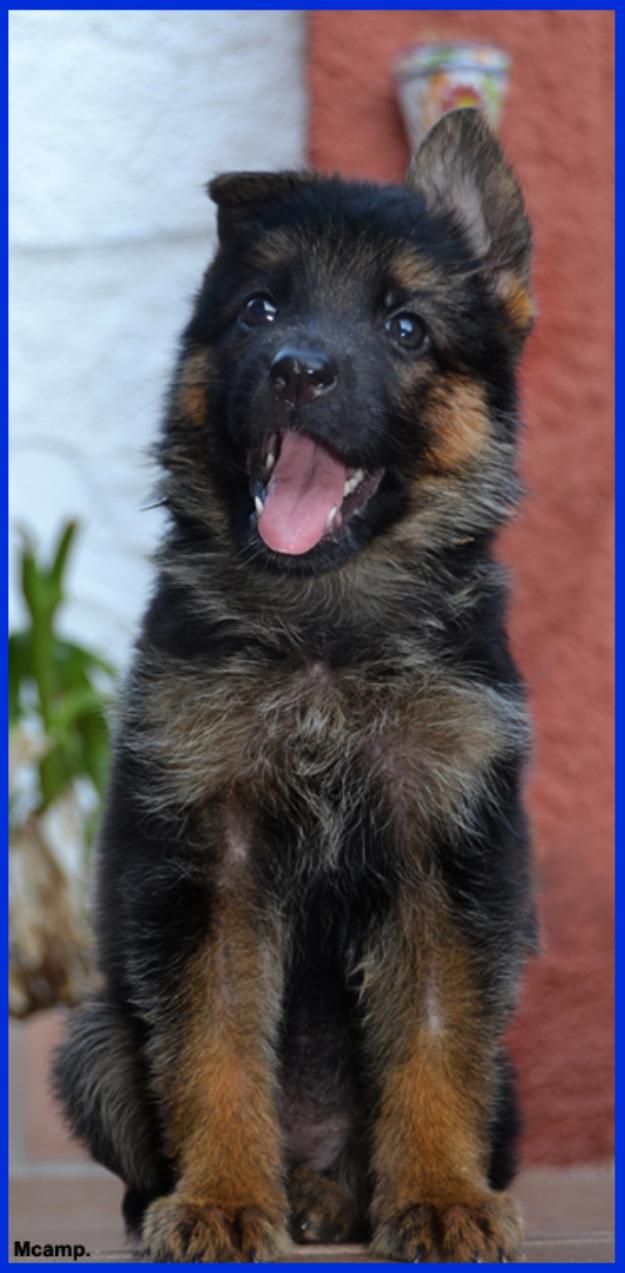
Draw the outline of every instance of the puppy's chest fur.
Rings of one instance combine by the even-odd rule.
[[[416,646],[389,666],[363,661],[358,667],[335,667],[323,660],[293,655],[280,659],[237,653],[213,669],[166,657],[149,657],[139,675],[140,692],[129,696],[135,745],[154,767],[150,800],[162,808],[172,803],[195,806],[243,800],[247,807],[279,816],[289,814],[296,835],[306,841],[315,834],[326,859],[337,859],[347,829],[364,825],[365,812],[380,811],[399,839],[408,840],[438,824],[448,834],[464,830],[494,762],[511,746],[517,749],[525,730],[524,708],[515,697],[436,665]]]

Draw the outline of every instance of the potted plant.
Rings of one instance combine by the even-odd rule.
[[[59,634],[58,617],[65,598],[65,578],[77,527],[75,522],[68,522],[62,529],[48,563],[37,558],[30,536],[23,532],[18,568],[27,622],[9,636],[9,705],[10,987],[10,1012],[20,1018],[57,1003],[73,1004],[82,997],[92,975],[87,882],[90,845],[106,778],[110,739],[106,715],[114,680],[114,669],[99,654]]]

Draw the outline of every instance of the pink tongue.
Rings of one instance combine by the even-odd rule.
[[[310,437],[293,431],[288,431],[283,434],[280,453],[271,477],[263,510],[258,520],[258,530],[266,545],[274,551],[291,554],[303,554],[318,543],[326,531],[328,515],[333,508],[340,509],[346,477],[345,466],[323,446]]]

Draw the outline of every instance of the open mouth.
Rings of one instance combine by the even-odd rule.
[[[250,490],[254,501],[257,530],[267,547],[278,553],[300,555],[309,551],[323,540],[338,537],[352,517],[362,513],[379,486],[384,469],[369,473],[362,468],[349,466],[327,445],[309,434],[287,430],[268,436],[260,454],[250,461]]]

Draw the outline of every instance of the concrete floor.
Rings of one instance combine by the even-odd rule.
[[[26,1239],[40,1244],[71,1243],[85,1247],[86,1254],[75,1262],[132,1262],[136,1256],[125,1247],[119,1213],[121,1186],[112,1176],[89,1164],[77,1170],[60,1165],[16,1170],[12,1178],[10,1210],[10,1262],[58,1262],[49,1256],[16,1258],[13,1242]],[[587,1263],[613,1262],[614,1215],[612,1170],[608,1167],[528,1170],[519,1177],[514,1189],[524,1208],[528,1235],[524,1259],[529,1262]],[[360,1247],[337,1246],[333,1247],[295,1247],[290,1260],[305,1263],[330,1262],[352,1263],[373,1262]]]

